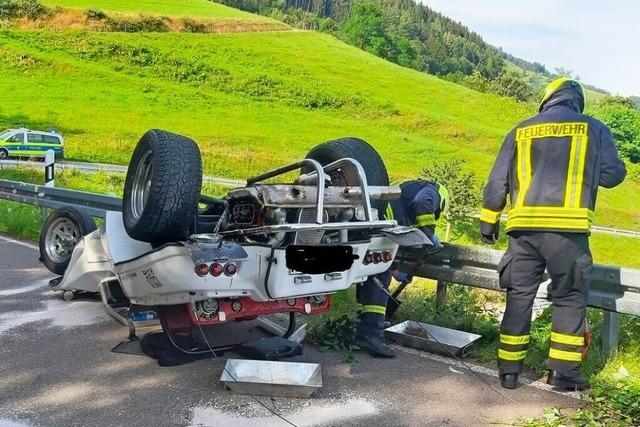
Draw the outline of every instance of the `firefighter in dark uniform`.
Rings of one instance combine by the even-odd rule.
[[[594,213],[598,187],[612,188],[621,183],[626,175],[625,165],[618,156],[614,140],[609,129],[599,121],[583,114],[585,99],[582,86],[575,80],[560,77],[547,87],[537,115],[521,123],[508,134],[501,148],[484,191],[483,207],[481,213],[481,233],[483,242],[491,244],[498,238],[499,220],[509,195],[509,205],[506,232],[509,236],[509,248],[499,264],[500,286],[507,289],[507,303],[501,327],[498,362],[502,387],[516,389],[530,339],[532,305],[546,268],[552,280],[548,290],[553,302],[552,329],[550,341],[548,382],[558,390],[584,389],[587,383],[580,375],[586,325],[585,312],[592,268],[592,261],[588,238]]]
[[[446,188],[438,183],[422,180],[414,180],[400,183],[401,197],[390,202],[384,215],[385,219],[395,219],[399,225],[410,226],[416,226],[425,233],[434,244],[432,250],[441,248],[440,241],[435,232],[436,222],[448,206],[448,192]],[[356,337],[356,344],[376,357],[395,357],[394,351],[384,343],[383,332],[388,294],[375,283],[374,278],[388,290],[392,277],[401,282],[411,282],[411,277],[407,273],[399,270],[397,266],[393,265],[388,271],[372,277],[357,287],[357,300],[362,305]]]

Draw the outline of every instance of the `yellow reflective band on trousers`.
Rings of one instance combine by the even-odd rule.
[[[514,335],[500,334],[500,342],[505,344],[512,345],[519,345],[528,344],[530,341],[530,335],[524,335],[516,336]]]
[[[517,361],[524,360],[526,356],[527,351],[526,350],[520,351],[509,351],[501,349],[498,349],[498,358],[503,360],[510,361]]]
[[[501,214],[501,212],[491,210],[486,208],[482,208],[481,210],[480,217],[480,221],[486,222],[492,224],[494,224],[498,222],[500,218]]]
[[[416,215],[416,221],[415,226],[419,227],[423,227],[433,225],[437,224],[436,223],[435,215],[433,214],[424,214],[420,215]]]
[[[372,313],[384,315],[386,314],[386,308],[385,306],[373,305],[363,305],[362,309],[363,313]]]
[[[551,335],[550,340],[555,343],[567,345],[578,346],[584,346],[585,342],[584,336],[579,336],[564,334],[556,332],[552,332]]]
[[[550,348],[549,355],[551,359],[568,362],[582,362],[582,352],[572,352],[560,350],[554,348]]]

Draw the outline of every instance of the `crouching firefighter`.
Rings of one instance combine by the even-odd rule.
[[[434,251],[441,249],[440,240],[435,232],[436,222],[440,216],[448,207],[448,192],[446,188],[438,183],[422,180],[412,180],[400,184],[401,194],[400,198],[389,203],[384,216],[386,220],[396,220],[399,225],[414,226],[422,230],[433,243],[427,250]],[[364,350],[377,357],[395,357],[394,351],[384,343],[383,333],[388,295],[387,291],[391,282],[392,277],[401,282],[408,283],[412,280],[408,273],[400,271],[397,265],[393,264],[388,271],[371,277],[357,287],[357,300],[363,306],[359,315],[359,323],[356,333],[356,344]]]
[[[624,180],[626,173],[625,165],[619,158],[611,132],[603,123],[583,114],[585,99],[583,89],[577,81],[561,77],[547,87],[537,115],[521,123],[506,136],[485,188],[481,216],[481,236],[485,243],[494,244],[498,236],[499,220],[508,196],[510,203],[506,228],[509,239],[508,249],[498,266],[501,287],[507,290],[506,310],[502,321],[498,357],[498,364],[502,387],[516,389],[530,339],[532,305],[546,268],[551,278],[548,292],[553,301],[552,328],[548,363],[549,371],[548,382],[558,390],[580,390],[586,387],[586,381],[579,375],[587,325],[585,317],[592,265],[588,238],[594,213],[598,187],[613,188]]]

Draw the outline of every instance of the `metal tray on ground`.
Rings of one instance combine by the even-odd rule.
[[[305,398],[309,397],[318,389],[322,387],[321,367],[319,364],[235,359],[228,359],[220,379],[233,393],[281,397],[292,397]]]
[[[450,357],[452,353],[460,357],[465,357],[468,353],[470,346],[481,337],[480,335],[451,329],[434,325],[412,321],[406,321],[385,329],[385,333],[386,337],[403,346],[440,354]],[[426,338],[421,336],[411,335],[406,330],[417,330],[419,334],[429,335]],[[426,334],[420,326],[426,330]]]

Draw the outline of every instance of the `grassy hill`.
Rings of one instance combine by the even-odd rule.
[[[230,34],[147,33],[92,32],[80,30],[58,31],[28,31],[13,29],[0,31],[0,97],[0,128],[21,125],[40,128],[55,127],[67,137],[66,153],[72,159],[126,164],[139,136],[149,128],[162,128],[189,135],[201,144],[207,173],[240,178],[301,157],[316,143],[347,135],[359,136],[369,141],[383,154],[393,177],[414,177],[425,165],[452,157],[463,157],[482,179],[486,176],[504,134],[521,119],[532,113],[529,107],[504,98],[478,92],[382,60],[324,34],[297,31]],[[192,0],[176,5],[163,0],[126,1],[86,0],[47,0],[52,4],[122,10],[145,6],[144,11],[177,14],[199,13],[225,17],[237,13],[252,20],[254,16],[201,0]],[[640,195],[637,185],[629,182],[620,188],[601,193],[598,224],[640,229]]]
[[[42,0],[41,3],[48,6],[60,6],[74,8],[101,10],[107,12],[138,13],[153,14],[175,16],[183,16],[207,18],[226,19],[268,20],[268,18],[248,13],[206,0],[182,0],[178,1],[170,0]]]

